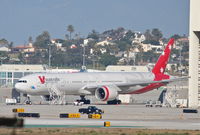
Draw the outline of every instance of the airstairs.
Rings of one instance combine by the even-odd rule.
[[[168,86],[167,85],[167,90],[164,96],[162,97],[164,98],[163,101],[163,106],[172,107],[176,107],[177,106],[177,102],[176,99],[178,98],[178,94],[177,89],[175,84],[174,86],[172,85]]]
[[[50,96],[50,98],[49,103],[52,104],[57,104],[61,105],[66,103],[65,100],[65,94],[61,91],[54,85],[48,84],[47,86]]]
[[[167,93],[166,91],[163,102],[163,105],[169,107],[176,107],[177,103],[176,100],[178,96],[177,93],[178,92],[174,90],[172,91],[170,90],[169,92],[167,89]]]

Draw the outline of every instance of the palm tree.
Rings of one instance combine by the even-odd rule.
[[[71,35],[74,31],[74,29],[73,25],[68,25],[67,30],[69,32],[70,36],[69,38],[70,38],[71,41]]]

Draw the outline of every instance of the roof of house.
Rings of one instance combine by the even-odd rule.
[[[25,49],[32,48],[34,47],[21,45],[19,46],[14,47],[12,48],[21,49]]]

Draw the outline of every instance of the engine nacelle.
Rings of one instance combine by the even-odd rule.
[[[119,88],[115,86],[103,86],[101,87],[96,89],[95,93],[95,97],[100,100],[103,101],[107,101],[116,99],[116,98],[118,95]]]

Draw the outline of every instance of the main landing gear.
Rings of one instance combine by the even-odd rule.
[[[115,100],[107,101],[107,104],[121,104],[121,100],[113,99]]]
[[[90,104],[90,100],[85,98],[85,95],[80,95],[80,98],[82,99],[76,101],[79,102],[83,102],[85,104]]]
[[[26,98],[24,102],[25,104],[29,105],[33,104],[32,103],[30,99],[30,96],[26,94],[23,95],[26,97]]]

